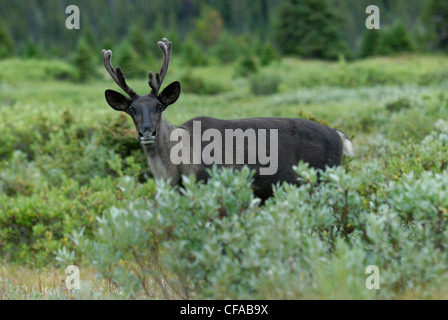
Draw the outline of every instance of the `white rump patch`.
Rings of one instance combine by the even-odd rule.
[[[352,143],[348,138],[342,131],[336,130],[340,137],[343,145],[343,151],[344,155],[352,157],[356,156],[355,155],[355,153],[354,148]]]

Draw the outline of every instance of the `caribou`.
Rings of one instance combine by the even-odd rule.
[[[293,167],[301,161],[308,163],[311,167],[324,170],[328,167],[341,165],[343,156],[354,156],[353,144],[343,132],[310,120],[298,118],[271,118],[265,117],[225,120],[202,116],[191,119],[179,126],[170,123],[163,117],[163,112],[179,98],[181,87],[178,81],[173,82],[160,91],[169,66],[172,53],[172,42],[164,38],[157,44],[163,54],[162,65],[159,72],[154,73],[150,71],[148,84],[151,89],[149,94],[139,95],[127,85],[124,73],[118,66],[114,68],[111,63],[112,50],[102,50],[102,60],[107,71],[114,81],[129,97],[109,89],[105,91],[106,102],[115,110],[127,113],[133,119],[137,132],[138,139],[142,146],[150,169],[155,179],[169,180],[172,186],[182,185],[182,176],[193,174],[199,180],[207,181],[211,165],[241,169],[244,165],[255,171],[252,184],[254,195],[264,201],[272,195],[272,186],[279,182],[298,184],[298,176]]]

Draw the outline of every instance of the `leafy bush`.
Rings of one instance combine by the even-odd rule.
[[[212,170],[210,182],[206,186],[191,177],[183,177],[184,190],[172,190],[168,183],[158,183],[155,201],[137,200],[123,206],[114,208],[98,219],[98,229],[91,240],[81,233],[75,235],[77,247],[98,270],[101,276],[118,285],[124,298],[154,298],[154,292],[161,289],[167,298],[245,299],[332,298],[396,298],[408,291],[417,290],[429,295],[448,282],[445,266],[448,261],[445,239],[448,234],[447,208],[448,204],[448,173],[443,170],[438,173],[424,170],[417,175],[412,171],[397,177],[381,176],[382,164],[374,160],[355,173],[350,173],[341,167],[319,172],[302,163],[295,170],[300,175],[301,187],[285,184],[276,186],[273,197],[260,208],[250,189],[251,174],[247,168],[238,173],[230,169]],[[377,265],[380,270],[381,290],[366,290],[366,269],[368,265]],[[440,141],[433,141],[432,151],[441,146]],[[446,144],[442,152],[446,162],[448,155]]]
[[[209,59],[204,50],[195,43],[194,42],[190,37],[182,46],[182,53],[183,59],[187,65],[191,67],[200,66],[204,66],[208,64],[209,63]]]
[[[115,66],[119,66],[123,71],[126,77],[133,78],[142,78],[146,75],[148,71],[147,69],[148,63],[142,55],[144,52],[142,53],[138,51],[132,46],[130,42],[123,42],[119,47],[117,51],[117,58],[116,62],[113,62]]]
[[[378,46],[376,52],[381,55],[387,55],[406,52],[411,52],[414,50],[414,46],[406,27],[403,23],[399,21],[392,26],[386,29],[382,32],[379,40],[378,41]]]
[[[201,8],[201,12],[199,17],[194,20],[194,27],[191,31],[191,39],[194,43],[199,45],[200,49],[208,52],[210,47],[218,42],[222,32],[224,22],[218,11],[206,5]]]
[[[403,109],[408,109],[411,107],[411,103],[408,98],[401,98],[397,100],[386,104],[386,109],[391,112],[395,112],[399,111]]]
[[[78,81],[86,81],[94,77],[96,73],[95,71],[96,61],[94,51],[85,38],[80,38],[77,47],[73,60],[73,65],[77,68],[78,74]]]
[[[221,63],[225,64],[230,63],[237,60],[241,54],[248,49],[244,47],[245,43],[244,39],[241,37],[231,35],[227,32],[223,32],[218,41],[214,46],[211,52],[218,58]]]
[[[421,15],[422,24],[424,25],[424,39],[422,39],[425,43],[428,48],[438,50],[442,50],[446,51],[448,49],[446,40],[447,34],[447,27],[448,7],[446,3],[435,0],[431,0],[426,2]]]
[[[326,0],[288,0],[283,2],[279,9],[276,26],[275,25],[276,39],[283,53],[299,55],[305,58],[310,58],[332,60],[336,60],[340,54],[347,54],[348,50],[342,38],[338,29],[343,24],[343,20],[337,13],[332,6],[331,2]]]
[[[201,77],[196,75],[191,69],[187,69],[185,73],[181,76],[180,81],[182,85],[182,90],[186,92],[201,95],[213,95],[227,91],[227,88],[221,84],[213,80],[207,79],[205,80]]]
[[[0,252],[2,258],[9,261],[20,262],[36,266],[42,266],[50,263],[55,264],[54,259],[58,249],[67,246],[70,250],[74,249],[74,245],[69,239],[72,233],[76,230],[84,229],[86,235],[90,235],[97,223],[96,216],[101,215],[105,209],[117,204],[125,198],[140,197],[151,194],[151,185],[141,185],[139,189],[128,187],[135,184],[134,180],[124,175],[115,185],[111,183],[110,178],[93,178],[88,186],[81,186],[73,180],[65,179],[59,188],[52,188],[45,185],[36,190],[30,195],[16,195],[13,202],[6,193],[0,195]],[[130,189],[130,193],[125,194],[117,187]]]
[[[257,57],[253,55],[247,55],[242,58],[238,63],[235,72],[236,75],[242,77],[247,77],[255,73],[259,70],[259,62]]]
[[[12,56],[14,49],[14,43],[12,38],[8,32],[3,22],[0,22],[0,58],[3,58],[7,57]]]
[[[78,74],[75,67],[66,62],[60,61],[53,61],[34,59],[20,60],[22,59],[14,59],[2,60],[0,62],[2,69],[2,81],[13,84],[26,82],[39,81],[59,80],[76,81],[78,78]]]
[[[135,136],[135,129],[129,134],[129,124],[116,114],[114,120],[104,118],[98,129],[78,123],[75,116],[66,110],[53,118],[46,115],[23,117],[21,121],[13,121],[5,126],[0,122],[3,129],[1,139],[4,143],[0,149],[0,254],[3,260],[37,266],[53,264],[56,251],[66,245],[70,250],[74,247],[68,240],[73,231],[84,227],[88,236],[95,227],[96,223],[95,217],[124,199],[151,195],[152,180],[125,197],[120,188],[139,181],[146,182],[148,177],[146,161]]]
[[[251,76],[249,80],[251,92],[257,95],[270,95],[274,94],[278,92],[280,83],[281,83],[281,79],[278,75],[271,73],[262,72]]]
[[[258,45],[256,51],[257,49],[256,54],[258,55],[260,62],[261,66],[266,66],[275,61],[279,60],[280,56],[276,49],[271,43],[267,42],[263,42]]]
[[[359,57],[364,58],[377,55],[378,51],[378,46],[380,39],[380,30],[374,29],[370,30],[366,29],[368,30],[365,30],[362,38],[359,50]]]

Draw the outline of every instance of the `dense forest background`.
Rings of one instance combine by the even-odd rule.
[[[221,47],[236,46],[242,43],[265,43],[272,46],[280,54],[296,54],[314,58],[335,59],[337,54],[322,52],[327,49],[306,50],[302,47],[321,42],[322,46],[335,48],[346,57],[355,58],[376,54],[388,54],[397,51],[429,51],[443,49],[447,36],[446,18],[447,6],[444,1],[428,0],[241,0],[105,0],[99,1],[77,0],[37,0],[17,1],[5,0],[0,2],[0,55],[67,57],[78,47],[81,40],[86,42],[94,49],[133,44],[135,49],[148,50],[148,42],[165,35],[183,44],[187,43],[187,54],[191,55],[191,46],[199,44],[202,51],[209,53],[210,48],[222,42]],[[378,5],[381,13],[381,28],[387,48],[377,49],[365,48],[364,37],[369,44],[378,42],[373,31],[365,29],[366,7],[372,4]],[[68,30],[65,26],[65,21],[69,15],[65,13],[66,7],[74,3],[80,8],[81,30]],[[312,40],[301,44],[302,48],[293,47],[304,38],[303,33]]]

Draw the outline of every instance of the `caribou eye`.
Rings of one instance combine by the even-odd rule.
[[[157,105],[156,109],[158,112],[162,112],[163,110],[163,106],[164,105],[161,104]]]
[[[129,114],[133,117],[135,116],[135,107],[131,106],[128,110]]]

